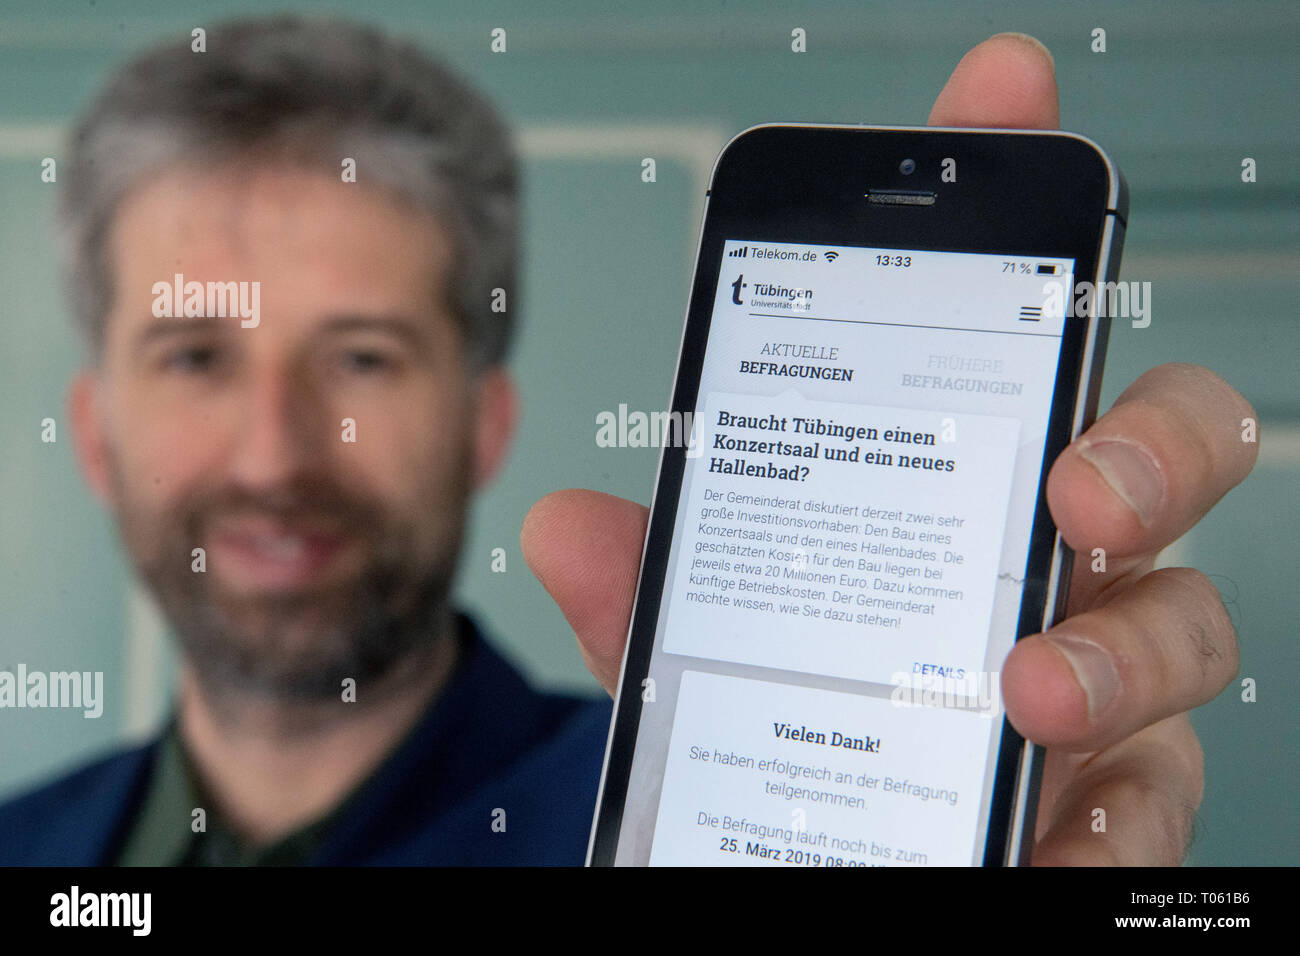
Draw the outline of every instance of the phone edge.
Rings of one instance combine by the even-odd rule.
[[[1030,864],[1034,840],[1032,832],[1026,840],[1026,830],[1035,827],[1040,784],[1045,762],[1045,750],[1031,741],[1025,742],[1017,772],[1004,866],[1025,866]],[[1097,315],[1097,297],[1093,297],[1089,326],[1070,439],[1072,443],[1095,421],[1104,370],[1104,361],[1109,339],[1110,318]],[[1126,231],[1127,186],[1117,167],[1097,145],[1088,141],[1105,162],[1111,180],[1113,201],[1108,204],[1094,281],[1111,282],[1117,278]],[[1068,614],[1068,581],[1072,573],[1075,554],[1064,541],[1058,529],[1055,535],[1052,570],[1044,606],[1043,632],[1063,620]]]

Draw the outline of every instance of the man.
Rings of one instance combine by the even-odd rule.
[[[610,710],[530,693],[499,662],[476,670],[467,662],[490,654],[468,625],[457,656],[444,602],[467,496],[500,464],[514,415],[499,348],[473,365],[473,322],[461,327],[427,301],[429,267],[468,247],[464,219],[412,211],[410,176],[415,164],[398,163],[402,200],[361,189],[361,170],[382,178],[385,160],[358,158],[378,140],[392,109],[422,102],[419,88],[386,88],[343,117],[370,119],[366,132],[319,145],[319,124],[272,122],[272,116],[321,99],[364,95],[345,69],[408,64],[368,34],[300,34],[284,25],[208,37],[208,50],[257,66],[258,84],[282,71],[301,83],[255,103],[241,97],[240,71],[220,69],[220,94],[197,126],[205,152],[162,165],[110,215],[115,289],[105,322],[102,361],[73,387],[72,405],[87,477],[116,513],[132,558],[170,616],[185,650],[175,733],[0,810],[0,853],[10,862],[135,862],[185,815],[180,862],[579,862],[584,849]],[[1048,491],[1067,540],[1100,541],[1114,557],[1107,576],[1075,576],[1071,602],[1085,611],[1054,630],[1086,641],[1027,638],[1009,658],[1003,680],[1010,719],[1033,739],[1051,746],[1037,860],[1048,862],[1168,862],[1181,860],[1201,786],[1201,756],[1184,712],[1220,690],[1236,670],[1236,640],[1216,593],[1195,571],[1149,572],[1154,557],[1249,471],[1254,447],[1234,448],[1206,423],[1251,412],[1243,399],[1206,370],[1170,365],[1147,374],[1055,466]],[[645,524],[644,508],[592,492],[561,492],[538,503],[522,529],[525,554],[574,627],[587,663],[609,691],[616,683]],[[1001,35],[979,46],[960,63],[930,118],[941,125],[1055,126],[1057,98],[1050,59],[1032,40]],[[182,270],[199,281],[264,277],[261,324],[250,329],[228,319],[152,319],[144,290]],[[144,117],[194,117],[181,77],[198,68],[174,53],[141,74],[127,103],[151,93],[185,106],[139,108]],[[489,178],[499,162],[490,136],[450,150]],[[1117,810],[1110,833],[1089,840],[1084,811],[1101,799]],[[187,833],[195,806],[227,832],[220,841]],[[338,162],[357,155],[358,184],[339,185]],[[491,327],[483,296],[460,311]],[[356,677],[356,703],[339,699],[347,677]],[[167,798],[185,779],[194,781],[194,797]],[[207,572],[191,570],[195,547],[205,547]],[[340,441],[342,420],[356,423],[357,442]],[[456,112],[453,129],[483,131]],[[229,162],[231,138],[251,146]],[[480,247],[459,264],[484,266]]]
[[[202,54],[185,41],[158,47],[119,72],[76,127],[60,188],[74,299],[92,361],[71,387],[70,407],[80,461],[91,488],[115,514],[127,552],[178,635],[182,659],[173,721],[157,741],[101,761],[0,810],[0,863],[113,864],[582,863],[611,705],[535,692],[447,602],[471,497],[502,465],[515,419],[514,392],[502,364],[513,328],[493,299],[515,284],[516,166],[501,119],[475,92],[410,46],[350,25],[275,18],[210,29]]]

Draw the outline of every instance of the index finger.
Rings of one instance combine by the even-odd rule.
[[[1255,410],[1245,398],[1214,372],[1196,365],[1172,363],[1149,370],[1128,387],[1105,414],[1057,458],[1047,479],[1047,498],[1054,520],[1066,542],[1084,556],[1104,550],[1109,573],[1086,576],[1094,591],[1132,566],[1152,557],[1187,531],[1252,470],[1260,447],[1242,423],[1256,420]]]

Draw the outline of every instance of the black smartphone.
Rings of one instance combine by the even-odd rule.
[[[1015,639],[1047,629],[1063,616],[1072,560],[1045,503],[1046,476],[1054,459],[1095,417],[1109,318],[1127,216],[1127,189],[1117,169],[1091,140],[1064,132],[778,124],[747,129],[724,147],[712,175],[671,404],[669,441],[662,452],[588,854],[592,865],[1005,865],[1029,860],[1042,755],[1004,719],[997,674]]]

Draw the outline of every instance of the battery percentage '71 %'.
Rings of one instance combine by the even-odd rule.
[[[1060,265],[1049,263],[1036,263],[1009,261],[1002,261],[1002,273],[1007,273],[1029,275],[1056,275],[1062,272]]]

